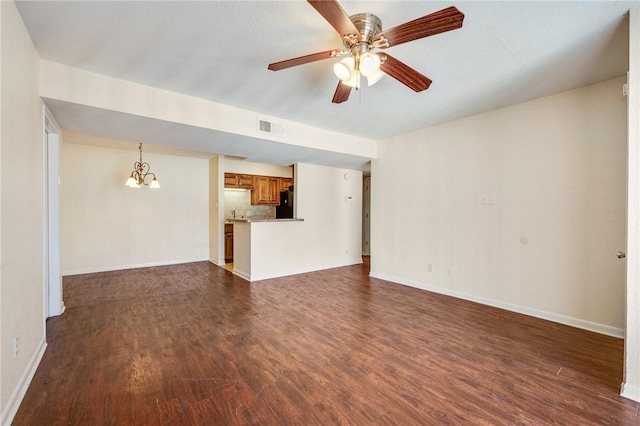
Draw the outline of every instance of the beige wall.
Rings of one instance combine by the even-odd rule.
[[[151,171],[157,174],[161,189],[142,188],[138,189],[127,188],[124,183],[139,156],[137,149],[123,150],[62,143],[61,155],[61,258],[63,275],[184,262],[207,260],[209,255],[209,160],[143,152],[143,160],[151,165]]]
[[[621,93],[624,77],[419,131],[379,143],[378,157],[372,164],[372,275],[411,285],[502,307],[621,337],[625,324],[625,264],[615,257],[625,246],[626,154],[626,100]]]
[[[43,251],[44,241],[43,106],[38,94],[38,57],[14,3],[3,1],[0,5],[0,67],[1,71],[0,88],[0,180],[1,184],[0,231],[0,253],[1,259],[0,282],[1,315],[0,326],[0,411],[2,424],[10,423],[39,362],[45,347],[44,312],[44,282]],[[17,357],[13,357],[13,339],[19,336],[19,352]]]
[[[299,258],[294,261],[309,271],[360,263],[362,262],[361,252],[362,232],[362,171],[320,166],[300,163],[296,165],[294,181],[295,190],[294,209],[295,216],[304,219],[304,233],[297,237],[303,241],[303,249],[298,253],[305,253],[304,258]]]

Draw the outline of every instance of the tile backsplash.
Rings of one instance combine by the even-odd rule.
[[[235,210],[235,218],[264,219],[275,219],[275,206],[251,205],[251,191],[247,190],[234,190],[224,189],[224,218],[227,219],[233,218],[233,213]]]

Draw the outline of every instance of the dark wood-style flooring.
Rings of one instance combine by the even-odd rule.
[[[638,404],[618,396],[622,375],[623,344],[621,340],[368,277],[367,264],[328,270],[250,284],[211,264],[199,263],[75,276],[64,278],[66,313],[47,322],[48,348],[14,421],[14,425],[205,425],[259,424],[274,425],[395,424],[399,425],[484,424],[639,425]]]

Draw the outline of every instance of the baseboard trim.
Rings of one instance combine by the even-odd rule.
[[[64,301],[61,301],[61,303],[60,307],[59,312],[55,313],[51,313],[50,312],[49,317],[53,317],[58,316],[63,314],[66,308]]]
[[[621,394],[620,395],[628,399],[632,400],[636,402],[640,402],[640,386],[637,386],[631,385],[627,383],[623,383],[622,386]]]
[[[235,275],[247,281],[251,281],[251,277],[250,274],[248,274],[242,271],[238,270],[234,268],[232,272]]]
[[[5,426],[9,426],[12,422],[28,389],[29,386],[44,355],[47,346],[46,337],[43,337],[39,344],[37,349],[30,360],[28,365],[18,384],[8,402],[5,413],[3,411],[1,424]]]
[[[441,294],[486,305],[554,322],[618,338],[624,338],[625,334],[624,329],[613,327],[563,315],[505,302],[440,287],[401,278],[389,275],[371,271],[369,276],[391,282]]]
[[[67,271],[63,271],[62,276],[68,276],[113,271],[131,269],[161,266],[165,266],[189,263],[206,261],[210,260],[207,258],[199,258],[195,259],[186,259],[165,261],[136,264],[127,265],[109,266]]]

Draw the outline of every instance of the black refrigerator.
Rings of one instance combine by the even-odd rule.
[[[276,219],[287,218],[293,218],[293,199],[294,195],[293,186],[290,186],[288,191],[280,191],[280,205],[276,206]]]

